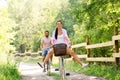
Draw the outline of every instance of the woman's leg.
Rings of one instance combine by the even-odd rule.
[[[54,52],[52,48],[50,51],[49,50],[43,62],[43,64],[45,64],[53,54]]]
[[[74,51],[67,47],[67,54],[71,55],[71,57],[72,55],[74,59],[82,66],[82,63],[78,57],[74,52]]]
[[[51,58],[51,63],[53,58],[53,53],[50,58]]]

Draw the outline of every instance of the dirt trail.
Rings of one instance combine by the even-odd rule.
[[[56,80],[51,76],[47,76],[47,74],[45,71],[43,74],[42,70],[43,71],[42,67],[41,69],[40,66],[37,64],[25,62],[21,62],[19,65],[19,72],[20,72],[22,76],[22,80]],[[69,72],[70,74],[70,76],[67,76],[67,80],[105,80],[105,79],[100,77],[90,76],[83,74],[73,72],[66,71],[68,73]],[[50,70],[52,71],[50,72],[59,74],[59,72],[57,71],[55,71],[55,69]]]
[[[56,80],[50,76],[47,76],[47,74],[42,72],[43,69],[39,67],[41,66],[37,66],[39,65],[33,63],[29,63],[21,62],[19,65],[19,72],[20,72],[22,76],[22,80]]]

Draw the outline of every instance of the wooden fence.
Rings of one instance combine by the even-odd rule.
[[[41,51],[37,51],[39,52],[33,52],[35,53],[30,52],[20,53],[17,52],[14,54],[13,55],[15,59],[22,59],[23,57],[35,60],[38,60],[42,58],[41,54],[43,52]]]
[[[118,40],[120,40],[120,35],[118,35],[118,27],[115,27],[114,30],[114,36],[112,37],[112,41],[105,42],[101,43],[94,44],[90,44],[89,38],[87,35],[86,40],[86,42],[78,44],[72,45],[71,47],[72,49],[81,47],[85,47],[87,51],[87,54],[83,55],[79,55],[79,58],[87,58],[85,59],[89,62],[93,61],[93,62],[97,61],[102,62],[116,62],[117,65],[119,65],[119,57],[120,59],[119,47]],[[110,57],[91,57],[91,53],[90,49],[103,47],[107,47],[105,46],[112,46],[116,49],[115,50],[112,54],[114,56]]]

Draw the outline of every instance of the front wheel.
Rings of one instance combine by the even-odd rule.
[[[60,73],[62,80],[65,80],[65,76],[64,63],[64,59],[61,55],[60,60]]]

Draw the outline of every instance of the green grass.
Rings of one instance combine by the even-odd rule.
[[[120,70],[115,67],[116,66],[112,66],[108,65],[110,66],[106,65],[102,65],[95,64],[91,65],[89,67],[82,70],[82,69],[79,71],[89,74],[94,74],[92,75],[103,77],[110,80],[120,80]]]
[[[4,65],[0,65],[0,80],[19,80],[20,78],[20,76],[18,71],[16,67],[14,66],[16,65],[6,64]]]
[[[94,64],[92,64],[85,68],[81,68],[81,67],[77,62],[69,61],[71,62],[67,62],[65,63],[65,67],[67,70],[71,70],[71,71],[83,73],[88,75],[92,75],[100,77],[103,77],[110,80],[120,80],[120,69],[115,66],[114,65],[116,64],[110,65],[106,65],[104,64],[100,65],[96,63]]]
[[[15,61],[11,55],[4,54],[0,54],[0,55],[4,55],[2,56],[0,56],[0,80],[20,80],[20,78],[21,78],[15,63]]]
[[[51,73],[51,76],[54,77],[55,80],[61,80],[61,76],[60,75],[55,73]],[[65,80],[69,80],[66,76],[65,79]]]
[[[61,79],[60,75],[55,73],[51,73],[51,76],[55,78],[55,80],[61,80]]]

